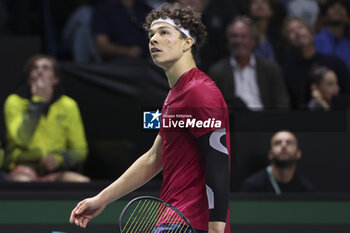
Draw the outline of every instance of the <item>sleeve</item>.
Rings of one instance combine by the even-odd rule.
[[[228,121],[228,116],[227,107],[221,93],[217,87],[213,85],[199,85],[196,87],[191,89],[188,98],[187,110],[190,114],[189,129],[193,135],[197,138],[207,133],[220,129],[227,127],[226,124]]]
[[[40,118],[43,113],[45,109],[46,105],[40,97],[34,96],[31,101],[27,104],[24,99],[16,95],[10,95],[5,102],[4,110],[5,116],[5,123],[8,134],[8,138],[13,144],[24,147],[28,146],[40,120]]]
[[[88,153],[88,147],[85,135],[84,127],[79,108],[76,102],[74,100],[68,110],[67,132],[67,136],[68,146],[66,152],[60,153],[58,159],[61,163],[61,168],[66,169],[72,168],[81,163],[85,161]]]
[[[225,130],[221,129],[216,131],[205,134],[199,137],[199,142],[202,153],[204,155],[206,162],[206,188],[209,206],[209,221],[217,221],[226,222],[229,203],[229,186],[230,182],[229,180],[230,174],[229,169],[229,154],[226,146],[222,142],[226,143],[226,137]]]

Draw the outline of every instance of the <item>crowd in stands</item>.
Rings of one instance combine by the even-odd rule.
[[[28,82],[22,89],[14,91],[7,99],[4,106],[7,139],[6,146],[6,156],[0,148],[0,167],[9,172],[6,176],[7,180],[46,181],[89,181],[89,178],[78,173],[87,155],[87,144],[77,102],[60,92],[59,83],[59,76],[55,74],[56,61],[70,61],[81,64],[106,63],[128,59],[149,60],[147,32],[143,28],[145,17],[150,10],[164,3],[177,1],[185,7],[190,6],[202,13],[202,19],[207,28],[208,34],[206,42],[196,57],[200,68],[208,73],[220,89],[230,109],[244,109],[248,111],[303,109],[326,111],[332,109],[332,97],[350,95],[350,2],[345,0],[169,0],[67,0],[57,1],[49,0],[42,4],[34,0],[0,0],[0,35],[42,35],[43,53],[50,56],[36,56],[27,71]],[[275,134],[271,140],[271,150],[268,156],[272,164],[243,183],[242,190],[247,191],[261,190],[278,192],[272,181],[272,186],[266,186],[265,182],[274,175],[281,189],[303,191],[310,191],[312,186],[302,178],[292,179],[296,162],[301,156],[296,137],[293,133],[287,131]],[[273,149],[284,144],[293,143],[293,162],[277,161]],[[288,166],[287,182],[277,175],[286,171]],[[43,76],[50,81],[37,81]],[[5,178],[5,174],[0,171],[0,180]],[[253,181],[257,181],[261,187],[254,186]],[[40,73],[35,81],[34,72]],[[41,67],[40,62],[48,62]],[[278,137],[285,137],[280,140],[276,142]],[[284,170],[278,174],[278,169]],[[52,72],[48,76],[45,72]]]

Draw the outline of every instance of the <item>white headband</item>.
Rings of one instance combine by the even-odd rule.
[[[185,37],[191,37],[193,39],[194,43],[196,42],[195,38],[191,36],[189,30],[186,29],[180,26],[176,25],[174,21],[172,19],[168,18],[164,19],[161,18],[157,19],[152,22],[150,27],[152,27],[154,24],[159,23],[166,23],[174,27],[184,34],[187,36]]]

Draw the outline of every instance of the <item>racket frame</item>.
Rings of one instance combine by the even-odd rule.
[[[137,197],[128,202],[128,203],[124,208],[121,213],[119,219],[119,229],[121,233],[123,233],[122,228],[122,219],[125,213],[131,205],[135,202],[143,199],[146,200],[151,200],[156,201],[170,208],[182,217],[183,219],[188,225],[194,233],[196,233],[195,229],[194,228],[188,219],[183,215],[181,211],[180,211],[176,208],[170,204],[158,198],[151,196],[139,196],[141,197]]]

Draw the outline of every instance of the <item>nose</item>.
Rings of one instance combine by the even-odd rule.
[[[286,148],[287,146],[287,142],[286,141],[282,141],[281,144],[282,148]]]
[[[157,37],[155,33],[149,40],[149,43],[152,45],[154,45],[158,43]]]

